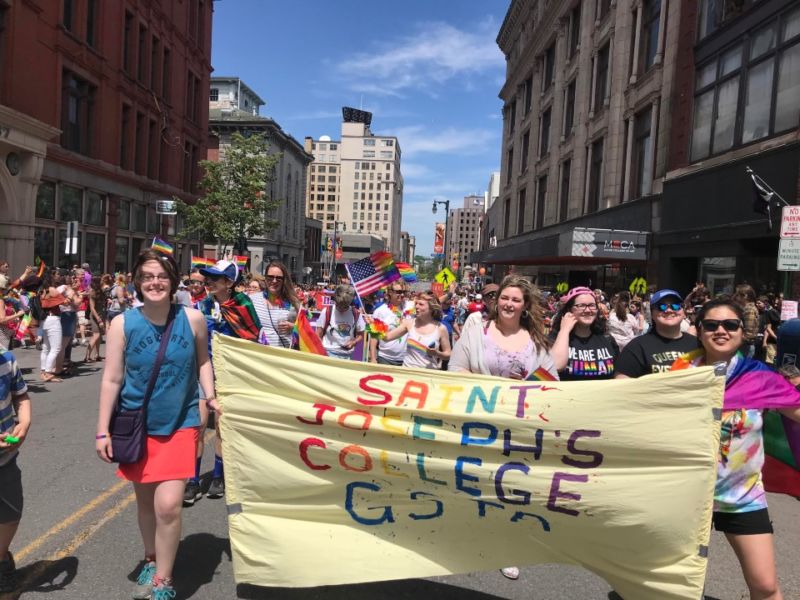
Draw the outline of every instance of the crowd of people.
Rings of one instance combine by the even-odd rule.
[[[338,360],[363,360],[383,365],[475,373],[522,380],[539,373],[546,379],[586,380],[639,377],[673,370],[679,365],[725,362],[731,387],[738,373],[756,363],[775,364],[781,297],[757,296],[750,285],[739,285],[732,296],[714,298],[700,282],[685,296],[674,289],[652,290],[642,297],[623,291],[609,296],[602,290],[579,286],[561,294],[545,294],[528,279],[514,274],[480,287],[453,285],[439,296],[428,290],[412,291],[402,278],[375,295],[360,299],[349,282],[296,286],[284,264],[272,261],[262,274],[244,273],[228,259],[183,275],[172,257],[150,249],[141,252],[132,273],[96,276],[84,264],[69,271],[27,269],[11,282],[7,263],[0,263],[0,367],[4,367],[0,402],[0,423],[0,482],[19,495],[18,512],[0,505],[0,591],[12,590],[15,567],[9,548],[21,515],[22,486],[15,458],[31,424],[27,388],[11,351],[15,345],[41,348],[40,381],[59,384],[73,371],[72,347],[86,347],[85,362],[104,361],[96,439],[97,455],[106,462],[114,462],[111,428],[115,410],[133,410],[146,404],[147,448],[139,461],[119,465],[118,475],[134,484],[145,559],[132,598],[162,600],[173,599],[172,570],[180,536],[182,510],[200,499],[204,430],[221,409],[215,398],[211,336],[214,332],[272,346],[293,348],[293,325],[300,311],[306,310],[328,356]],[[761,411],[727,404],[727,388],[714,503],[714,527],[725,534],[739,559],[752,599],[781,599],[774,558],[772,533],[760,471],[764,461]],[[778,389],[793,400],[781,413],[800,422],[800,392],[785,380],[800,373],[759,370],[765,389]],[[219,430],[207,497],[220,498],[226,493]],[[506,567],[502,573],[511,580],[520,577],[517,567]],[[161,337],[169,329],[169,338],[162,346]],[[99,350],[105,337],[105,357]]]

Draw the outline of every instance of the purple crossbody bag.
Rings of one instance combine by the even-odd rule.
[[[173,304],[170,309],[153,368],[147,386],[142,405],[140,408],[132,410],[123,410],[117,409],[112,415],[109,431],[110,432],[113,461],[122,464],[129,464],[138,462],[143,456],[146,445],[147,425],[147,408],[165,355],[175,316],[175,308]]]

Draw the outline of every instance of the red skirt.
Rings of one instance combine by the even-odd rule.
[[[195,475],[196,455],[199,430],[196,426],[179,430],[168,436],[147,435],[144,456],[138,462],[129,464],[119,465],[117,476],[135,483],[152,483],[173,480],[189,479]]]

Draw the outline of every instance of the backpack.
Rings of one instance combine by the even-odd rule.
[[[322,338],[326,334],[332,317],[332,313],[335,309],[335,305],[331,305],[327,307],[325,321],[323,327],[323,331]],[[360,313],[359,309],[355,307],[351,307],[353,314],[354,319],[353,330],[355,333],[357,324],[359,319]]]
[[[41,304],[41,300],[40,295],[36,294],[31,297],[29,301],[29,305],[31,317],[35,320],[40,323],[44,322],[47,316],[47,312],[43,308]]]

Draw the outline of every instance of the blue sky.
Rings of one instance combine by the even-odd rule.
[[[509,0],[404,0],[400,2],[368,2],[348,0],[279,3],[272,0],[221,0],[214,3],[212,62],[215,76],[239,76],[267,102],[260,114],[271,117],[300,142],[306,136],[339,138],[342,106],[360,107],[373,113],[372,130],[376,135],[397,135],[403,153],[401,166],[405,184],[402,228],[417,237],[417,254],[428,256],[432,251],[434,223],[444,216],[431,214],[432,199],[450,199],[452,208],[462,206],[463,196],[485,191],[492,171],[499,170],[502,120],[498,93],[504,81],[505,61],[495,42]]]

